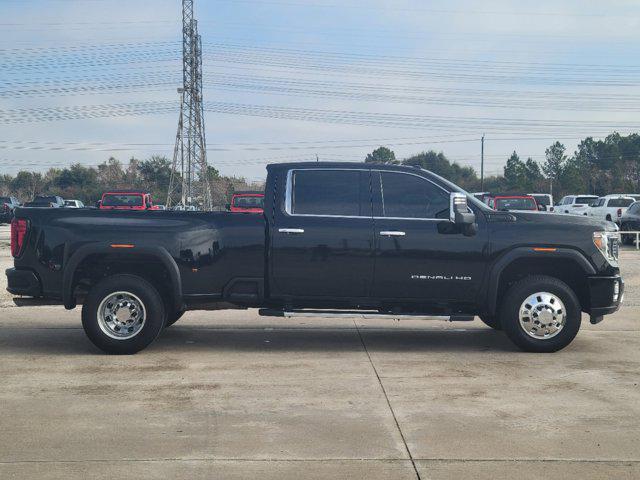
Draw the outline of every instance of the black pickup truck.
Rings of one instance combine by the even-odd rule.
[[[478,315],[491,328],[502,330],[524,351],[552,352],[567,346],[577,334],[584,311],[594,324],[620,307],[624,285],[618,269],[618,233],[615,224],[579,216],[556,215],[540,212],[495,212],[447,180],[419,168],[355,163],[295,163],[269,165],[263,214],[241,215],[227,212],[115,211],[52,209],[16,209],[12,230],[12,250],[16,267],[7,270],[9,292],[31,299],[16,299],[16,304],[61,303],[69,310],[82,303],[82,324],[90,340],[108,353],[134,353],[144,348],[186,311],[258,307],[262,315],[293,316],[384,315],[394,318],[406,316],[435,316],[467,321]]]

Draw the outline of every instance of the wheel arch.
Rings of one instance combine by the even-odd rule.
[[[496,314],[500,300],[510,285],[525,276],[541,274],[550,276],[561,280],[568,284],[576,293],[584,310],[589,309],[588,276],[597,274],[594,267],[582,253],[576,250],[568,248],[556,248],[539,252],[530,247],[517,247],[507,252],[497,259],[489,272],[486,302],[488,314]]]
[[[115,249],[109,244],[92,244],[82,246],[71,255],[66,263],[63,276],[62,291],[62,297],[65,308],[70,309],[76,307],[76,297],[75,292],[79,279],[77,274],[82,267],[86,266],[96,259],[115,259],[117,264],[122,265],[139,263],[141,259],[146,259],[151,262],[151,266],[161,267],[170,282],[165,291],[170,296],[168,305],[177,310],[181,308],[183,303],[181,276],[176,262],[165,248],[154,246],[135,246],[131,248]],[[152,278],[148,278],[152,284],[156,283]],[[129,272],[135,274],[135,271]]]

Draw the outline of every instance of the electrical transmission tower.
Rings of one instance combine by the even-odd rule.
[[[204,120],[202,74],[202,44],[194,15],[193,0],[182,0],[183,29],[183,86],[177,90],[181,99],[181,105],[173,159],[173,165],[167,199],[167,207],[178,205],[187,206],[200,204],[205,211],[213,208],[206,150],[206,140]]]

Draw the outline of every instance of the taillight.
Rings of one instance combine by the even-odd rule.
[[[24,219],[14,219],[11,223],[11,253],[13,257],[19,257],[23,250],[24,244],[28,229],[28,221]]]

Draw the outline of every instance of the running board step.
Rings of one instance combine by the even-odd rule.
[[[291,310],[259,309],[259,316],[294,318],[352,318],[375,319],[407,319],[430,320],[455,321],[473,321],[475,317],[470,315],[456,315],[448,316],[415,314],[382,313],[374,310],[370,311],[363,311],[355,310],[351,311],[345,310]]]

